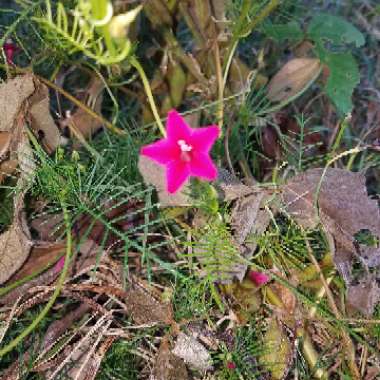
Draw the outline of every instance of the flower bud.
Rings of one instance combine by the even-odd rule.
[[[114,39],[118,39],[125,38],[127,34],[129,25],[134,21],[141,10],[143,6],[141,5],[134,9],[123,14],[118,15],[113,17],[110,22],[109,27],[109,31],[111,35]]]
[[[269,276],[261,272],[252,271],[251,269],[248,274],[249,279],[257,286],[260,286],[265,284],[270,280]]]

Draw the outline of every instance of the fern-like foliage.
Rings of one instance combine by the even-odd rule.
[[[195,231],[194,236],[194,242],[190,243],[192,252],[185,255],[188,258],[195,257],[201,265],[201,272],[209,281],[220,282],[232,279],[239,264],[245,265],[245,260],[241,255],[238,247],[234,242],[229,228],[224,222],[215,220],[207,225],[207,227]]]
[[[68,11],[61,2],[58,3],[54,13],[51,1],[46,0],[46,14],[40,17],[35,17],[34,20],[39,23],[45,32],[45,38],[65,52],[70,55],[79,52],[83,53],[84,55],[102,65],[108,65],[118,63],[126,59],[131,51],[131,43],[127,38],[122,45],[115,46],[115,51],[110,52],[105,45],[103,36],[98,35],[95,27],[88,16],[81,11],[81,7],[77,4],[73,10]]]

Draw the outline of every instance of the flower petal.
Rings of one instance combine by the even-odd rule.
[[[170,193],[174,193],[179,190],[179,188],[183,185],[190,175],[190,171],[189,164],[180,160],[176,160],[168,164],[166,173],[167,175],[167,191]]]
[[[160,164],[166,164],[174,160],[179,159],[180,153],[180,148],[172,143],[168,139],[163,139],[156,142],[142,147],[140,153],[140,154],[148,157]]]
[[[175,110],[171,110],[168,114],[167,122],[166,126],[167,132],[167,139],[172,141],[177,144],[178,140],[184,139],[187,143],[192,133],[192,130],[181,115]]]
[[[203,179],[209,180],[213,180],[217,178],[217,169],[208,154],[202,152],[194,151],[192,157],[190,164],[190,174],[193,176],[199,177]]]
[[[189,143],[196,150],[205,153],[209,152],[212,146],[218,137],[220,132],[220,128],[216,125],[212,125],[212,126],[194,129],[193,128]]]

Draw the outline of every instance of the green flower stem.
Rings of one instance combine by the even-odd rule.
[[[155,103],[149,82],[149,81],[144,70],[141,65],[135,57],[132,57],[130,60],[131,65],[137,70],[139,74],[141,79],[152,111],[158,127],[162,135],[165,137],[166,135],[165,129],[162,123]]]
[[[64,283],[68,271],[72,247],[72,239],[70,223],[69,216],[66,206],[62,204],[63,213],[67,236],[66,249],[65,262],[60,276],[55,287],[53,294],[44,308],[40,313],[26,329],[9,343],[7,345],[0,349],[0,357],[2,357],[13,349],[19,344],[29,335],[46,316],[54,304],[60,293]]]

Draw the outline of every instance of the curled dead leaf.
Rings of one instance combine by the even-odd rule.
[[[285,64],[275,76],[271,80],[268,85],[267,94],[268,99],[274,102],[282,102],[295,96],[303,91],[313,82],[314,82],[321,72],[322,68],[321,62],[315,58],[295,58]]]

